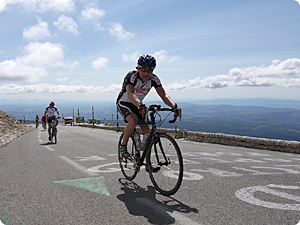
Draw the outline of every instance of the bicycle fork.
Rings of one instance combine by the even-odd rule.
[[[170,164],[171,164],[171,162],[169,158],[168,159],[163,148],[159,135],[155,134],[155,136],[157,140],[155,144],[154,145],[155,157],[156,155],[157,164],[160,166],[164,165],[166,166]],[[160,153],[162,154],[164,161],[164,162],[161,161],[159,157],[159,153],[157,148],[157,144],[158,142]]]

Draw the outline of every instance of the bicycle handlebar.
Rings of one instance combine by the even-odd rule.
[[[150,105],[148,109],[148,111],[150,111],[154,113],[155,112],[164,111],[168,111],[173,112],[177,110],[178,109],[166,108],[161,108],[161,105]],[[175,123],[179,115],[174,115],[174,116],[173,120],[169,120],[169,123]],[[181,109],[179,113],[178,111],[178,114],[181,114]]]

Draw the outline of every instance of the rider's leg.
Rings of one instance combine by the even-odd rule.
[[[148,124],[141,124],[139,125],[142,131],[143,135],[144,135],[150,132],[150,129]]]
[[[56,128],[58,124],[58,119],[56,119]]]
[[[126,117],[127,122],[128,120],[128,124],[125,128],[124,132],[124,136],[121,144],[120,149],[121,152],[123,157],[126,158],[130,157],[130,155],[127,150],[127,143],[129,138],[133,132],[136,126],[137,126],[138,120],[137,116],[133,113]]]
[[[51,141],[51,137],[50,133],[51,127],[51,123],[48,123],[48,133],[49,135],[48,140]]]
[[[131,135],[133,132],[138,123],[138,119],[136,115],[133,113],[129,115],[126,118],[127,122],[128,120],[128,125],[126,126],[124,131],[124,135],[121,145],[127,145],[128,140]]]
[[[145,136],[147,139],[147,134],[151,133],[150,132],[150,129],[148,124],[140,124],[139,127],[140,125],[144,138],[142,144],[145,140],[146,142]],[[150,169],[153,170],[151,171],[155,173],[159,171],[160,167],[153,164],[151,164]],[[148,165],[145,165],[145,168],[146,172],[149,172],[149,169]],[[147,154],[146,157],[148,157]],[[141,147],[143,148],[145,147]],[[141,149],[143,150],[145,149]]]
[[[50,135],[51,123],[48,123],[48,133],[50,137]]]

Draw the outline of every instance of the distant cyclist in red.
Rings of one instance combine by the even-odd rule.
[[[148,94],[152,87],[155,88],[157,93],[167,106],[168,105],[174,109],[178,108],[171,98],[167,95],[162,85],[160,80],[153,72],[156,66],[156,61],[154,57],[150,55],[143,55],[138,58],[136,70],[131,71],[125,76],[122,88],[119,94],[116,102],[118,110],[128,124],[124,131],[124,136],[123,140],[121,144],[121,151],[123,157],[128,158],[129,154],[127,150],[127,143],[129,138],[133,132],[138,123],[142,120],[144,116],[146,111],[146,107],[142,102],[145,96]],[[149,124],[139,124],[140,127],[144,136],[150,132]],[[176,110],[175,112],[175,116],[179,116]]]
[[[44,128],[45,130],[46,128],[46,116],[43,115],[42,118],[42,125]]]

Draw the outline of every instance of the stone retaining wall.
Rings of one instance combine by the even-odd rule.
[[[178,130],[172,129],[159,128],[160,131],[167,133],[171,135],[176,138],[183,138],[192,141],[210,143],[226,145],[235,146],[268,150],[288,152],[295,153],[300,153],[300,142],[294,141],[290,141],[274,139],[260,138],[243,136],[231,135],[219,133],[194,132],[190,131],[185,131],[183,132]],[[97,126],[94,128],[113,130],[117,131],[117,127],[113,126]],[[119,131],[123,131],[125,127],[119,127]],[[138,127],[137,130],[141,130]],[[90,126],[88,125],[82,125],[85,126]]]

